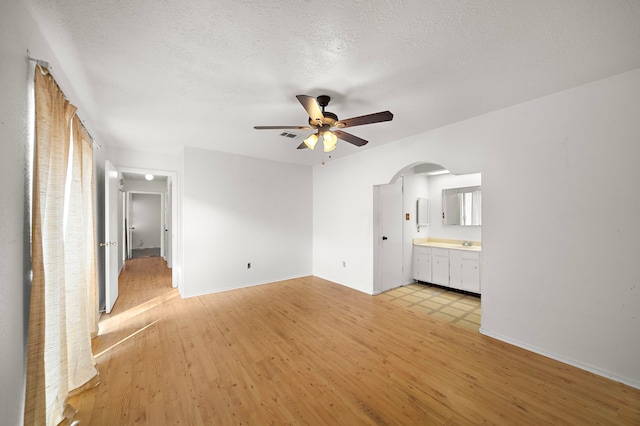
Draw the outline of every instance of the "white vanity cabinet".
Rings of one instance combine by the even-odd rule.
[[[480,251],[465,249],[447,248],[419,245],[413,245],[413,276],[415,280],[449,287],[479,294],[481,293],[480,278]]]
[[[449,286],[449,249],[437,248],[433,247],[432,250],[432,278],[431,283],[445,286]]]
[[[449,253],[450,287],[475,293],[480,293],[480,253],[472,251],[451,249]]]
[[[419,281],[426,282],[431,282],[432,278],[432,250],[430,247],[418,246],[414,246],[414,254],[413,259],[414,263],[413,268],[414,274],[414,279]]]

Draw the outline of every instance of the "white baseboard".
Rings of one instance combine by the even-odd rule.
[[[481,334],[530,351],[546,357],[581,369],[606,378],[616,381],[637,389],[640,389],[640,382],[628,378],[622,377],[616,374],[563,356],[546,351],[537,347],[509,337],[491,331],[481,327],[479,331]]]
[[[201,296],[239,289],[252,287],[262,285],[297,279],[302,278],[309,275],[297,275],[295,276],[283,277],[270,280],[245,283],[212,289],[209,291],[204,292],[195,294],[190,294],[184,295],[181,293],[181,298],[187,298]]]

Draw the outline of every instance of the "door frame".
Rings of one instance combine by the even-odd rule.
[[[167,176],[171,190],[170,199],[170,203],[165,203],[165,207],[171,210],[171,255],[167,265],[172,271],[172,287],[179,289],[180,294],[183,294],[182,271],[182,258],[180,250],[181,246],[181,228],[180,223],[181,215],[178,207],[181,196],[178,172],[173,171],[154,169],[139,168],[133,167],[117,166],[118,170],[124,173],[147,174],[151,174],[159,176]]]
[[[132,258],[131,233],[131,207],[133,195],[138,194],[156,195],[160,196],[160,238],[161,250],[160,255],[166,262],[167,260],[165,254],[165,231],[167,224],[166,225],[165,209],[166,207],[165,192],[135,190],[125,191],[125,217],[123,222],[126,223],[125,230],[127,234],[127,258]]]

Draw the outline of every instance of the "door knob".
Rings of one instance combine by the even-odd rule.
[[[384,237],[383,235],[382,240],[388,240],[388,239],[385,235]]]

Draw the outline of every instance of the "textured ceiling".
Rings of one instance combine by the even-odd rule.
[[[165,1],[137,0],[25,0],[79,98],[80,112],[99,144],[162,152],[176,152],[185,145],[301,164],[317,164],[329,157],[318,148],[314,151],[294,149],[309,132],[293,131],[301,136],[292,140],[280,136],[277,130],[254,130],[253,125],[305,125],[308,116],[294,96],[328,94],[333,98],[328,108],[342,119],[387,110],[394,112],[394,121],[351,128],[350,132],[371,142],[361,149],[341,141],[331,156],[335,158],[625,71],[640,67],[640,0],[532,0],[463,1],[441,0],[390,1],[340,0],[313,1],[201,0]]]

